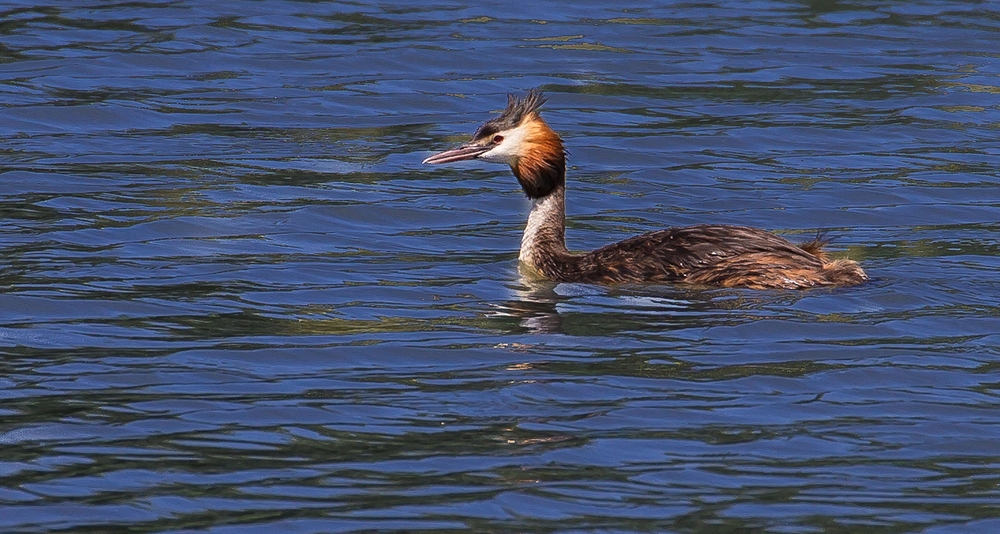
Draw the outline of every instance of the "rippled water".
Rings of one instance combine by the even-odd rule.
[[[1000,275],[1000,195],[997,188],[1000,11],[990,2],[778,2],[589,4],[430,3],[178,2],[15,2],[0,5],[0,279],[0,532],[241,532],[445,531],[510,532],[986,532],[1000,530]],[[489,165],[421,166],[423,157],[461,141],[503,106],[507,91],[545,90],[550,99],[545,116],[570,146],[569,246],[586,250],[649,229],[706,222],[748,224],[803,240],[827,230],[840,255],[861,261],[874,280],[859,288],[797,292],[527,284],[517,273],[516,254],[528,204],[507,169]]]

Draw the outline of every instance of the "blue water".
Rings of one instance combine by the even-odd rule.
[[[1000,198],[996,163],[1000,154],[1000,8],[989,2],[900,2],[560,3],[434,3],[177,2],[12,2],[0,8],[0,531],[97,533],[566,532],[978,533],[1000,531]],[[797,292],[530,283],[520,278],[515,261],[528,204],[507,168],[477,163],[423,167],[424,157],[462,141],[506,104],[506,95],[535,87],[550,97],[544,115],[570,148],[568,245],[582,251],[650,229],[705,222],[756,225],[802,241],[826,231],[838,256],[860,261],[873,280],[857,288]]]

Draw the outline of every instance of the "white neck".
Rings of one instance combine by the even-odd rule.
[[[568,252],[565,246],[565,187],[559,186],[552,193],[542,198],[532,200],[532,206],[522,238],[519,256],[520,261],[537,268],[540,264],[541,254],[550,255],[554,252],[564,253]]]

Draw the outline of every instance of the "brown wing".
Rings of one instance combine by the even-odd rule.
[[[576,268],[579,280],[609,283],[648,281],[658,282],[685,281],[693,283],[735,287],[806,287],[821,284],[805,274],[821,272],[825,266],[821,257],[769,232],[747,227],[720,225],[699,225],[674,228],[644,234],[607,246],[580,257]]]

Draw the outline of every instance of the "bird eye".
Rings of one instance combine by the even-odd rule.
[[[493,144],[500,144],[504,139],[504,137],[500,135],[495,135],[492,140]]]

